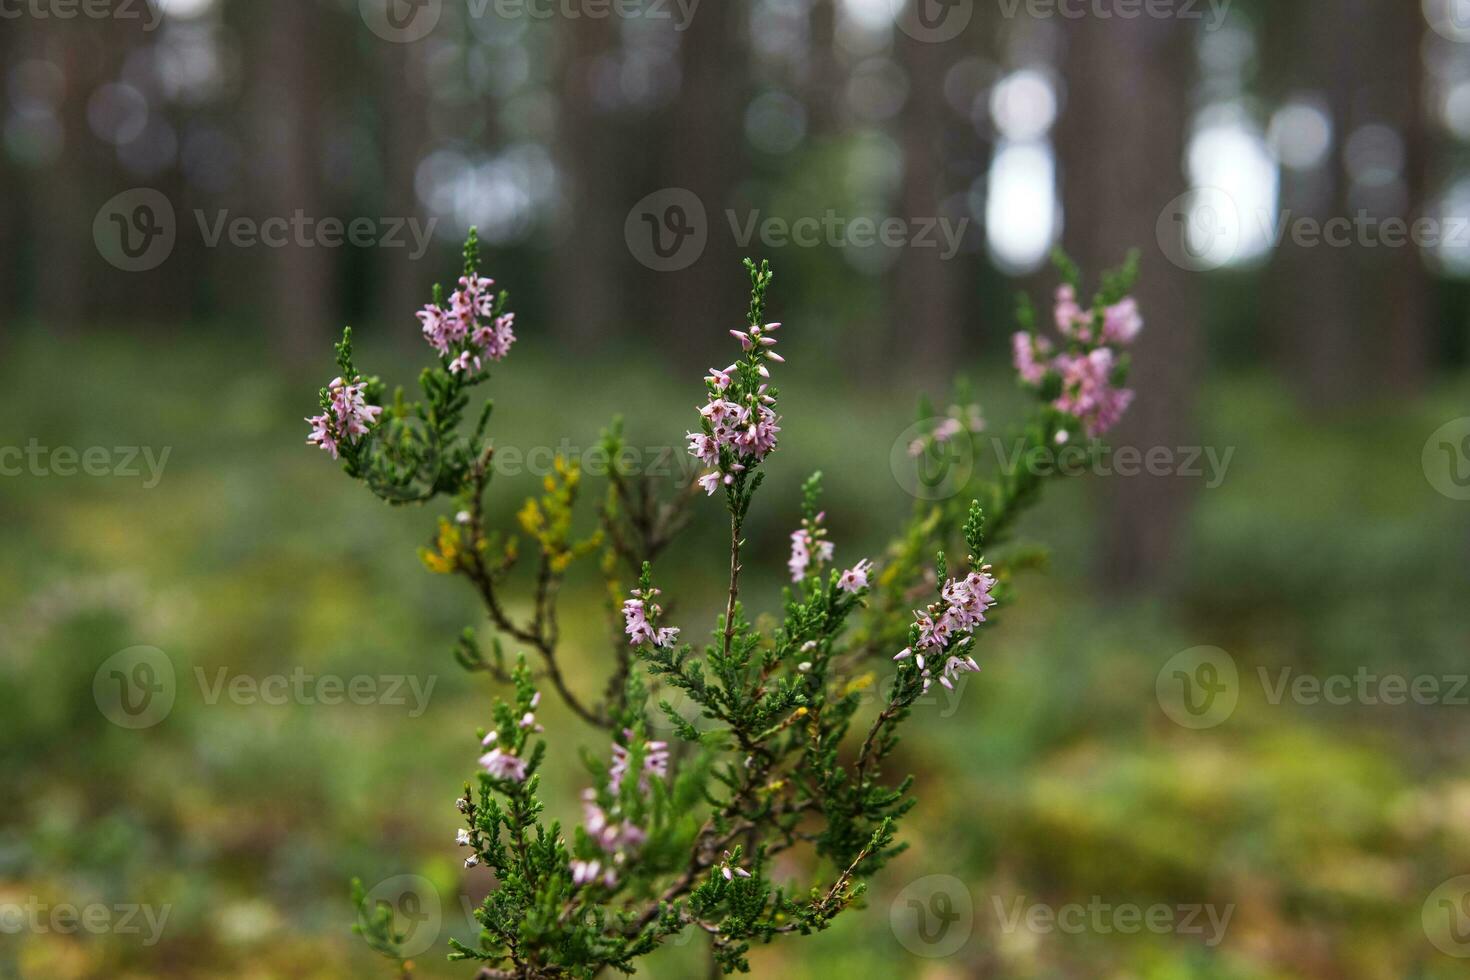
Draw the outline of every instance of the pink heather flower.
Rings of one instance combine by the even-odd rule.
[[[705,491],[707,495],[713,495],[720,485],[724,483],[732,482],[732,478],[722,474],[719,470],[714,470],[698,478],[697,483]]]
[[[718,445],[713,437],[700,433],[691,432],[686,435],[689,440],[689,453],[696,458],[703,464],[709,466],[717,465],[719,458]]]
[[[738,876],[742,878],[751,878],[750,872],[742,868],[736,867],[732,867],[730,851],[725,851],[724,860],[720,863],[719,868],[721,875],[728,881],[732,880],[734,876]]]
[[[661,611],[661,607],[650,600],[659,592],[655,589],[646,594],[634,590],[633,597],[623,603],[623,613],[625,620],[625,631],[630,639],[630,645],[639,646],[648,643],[660,648],[671,646],[677,641],[679,630],[673,627],[655,628],[647,618],[650,614],[656,618]]]
[[[716,390],[723,391],[728,388],[732,380],[731,374],[735,371],[736,365],[733,364],[723,369],[710,368],[711,373],[706,377],[706,381],[710,383]]]
[[[1117,363],[1112,348],[1102,347],[1083,355],[1064,354],[1057,357],[1056,365],[1063,378],[1062,394],[1053,402],[1054,407],[1078,418],[1089,436],[1095,438],[1104,434],[1119,421],[1130,405],[1134,396],[1132,390],[1113,387],[1111,377]]]
[[[421,321],[423,334],[427,342],[442,355],[448,353],[449,345],[448,331],[445,324],[446,319],[454,319],[451,315],[447,314],[434,304],[429,304],[416,314],[417,318]]]
[[[600,861],[573,860],[570,864],[574,885],[583,886],[597,881],[602,872]],[[616,874],[610,866],[604,877],[604,883],[610,888],[616,884]]]
[[[334,458],[338,458],[340,443],[354,444],[375,425],[382,411],[381,407],[368,404],[365,397],[366,382],[359,380],[349,384],[339,377],[329,383],[328,408],[323,414],[306,418],[312,429],[307,438],[307,444],[321,447]]]
[[[326,414],[305,418],[313,428],[306,440],[308,445],[316,445],[328,452],[333,459],[339,458],[339,450],[337,442],[332,430],[331,418]]]
[[[869,587],[869,577],[872,567],[872,562],[864,558],[854,566],[841,573],[838,582],[838,586],[841,590],[851,593],[856,593]]]
[[[773,411],[764,405],[757,406],[755,420],[751,421],[748,412],[743,411],[739,426],[732,440],[734,446],[745,455],[753,456],[759,461],[775,449],[780,428],[776,423],[780,421]]]
[[[643,768],[639,775],[638,786],[640,793],[646,794],[649,790],[649,776],[656,776],[666,779],[670,755],[667,743],[662,741],[650,741],[646,743]],[[613,759],[609,769],[610,789],[615,794],[619,792],[628,768],[629,752],[625,746],[615,743],[612,748]],[[630,739],[635,736],[631,730],[624,729],[624,737]]]
[[[602,851],[610,855],[640,847],[647,840],[647,834],[643,829],[629,822],[614,822],[597,803],[595,793],[590,788],[583,791],[584,826],[588,834]]]
[[[459,289],[450,296],[447,311],[431,303],[416,314],[421,323],[425,339],[441,356],[452,357],[449,369],[451,373],[480,372],[484,359],[498,362],[506,356],[515,340],[513,313],[505,313],[487,324],[479,321],[492,317],[495,306],[495,296],[490,290],[494,280],[477,276],[460,278]]]
[[[1128,296],[1118,303],[1104,310],[1103,338],[1105,342],[1126,346],[1132,343],[1142,329],[1144,322],[1135,299]]]
[[[1050,341],[1023,331],[1014,334],[1012,339],[1014,367],[1025,383],[1033,385],[1039,384],[1050,366],[1046,361],[1053,349]]]
[[[953,682],[960,673],[978,671],[980,667],[971,656],[946,655],[950,647],[973,632],[985,619],[985,612],[995,603],[991,594],[996,582],[987,565],[961,579],[949,579],[941,589],[941,604],[914,612],[918,631],[917,651],[912,647],[903,650],[892,659],[899,662],[913,657],[923,679],[923,690],[927,691],[933,679],[932,664],[943,661],[938,679],[946,688],[953,688]]]
[[[1056,327],[1063,336],[1087,341],[1092,315],[1089,311],[1084,310],[1077,301],[1075,289],[1069,284],[1062,284],[1057,291],[1054,311]]]
[[[518,757],[499,748],[496,748],[480,757],[479,763],[490,775],[500,778],[520,782],[525,779],[527,764],[525,760]]]
[[[793,583],[800,583],[807,575],[809,567],[814,560],[819,568],[832,558],[835,549],[834,544],[826,539],[826,531],[822,524],[824,513],[819,513],[813,520],[803,520],[803,526],[790,534],[791,550],[788,566]]]
[[[705,380],[716,395],[699,410],[704,422],[704,432],[689,434],[689,452],[703,464],[717,469],[700,477],[697,484],[712,496],[721,484],[734,484],[734,474],[744,469],[752,459],[758,463],[777,447],[780,419],[771,407],[776,401],[761,383],[752,392],[746,384],[739,383],[737,362],[723,369],[712,368]],[[770,334],[781,326],[778,322],[730,332],[751,355],[747,361],[761,378],[770,378],[770,372],[762,360],[780,363],[784,360],[769,349],[777,342]],[[721,450],[733,451],[735,460],[721,464]]]

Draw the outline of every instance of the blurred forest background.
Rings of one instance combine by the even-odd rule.
[[[954,373],[967,373],[998,432],[1018,406],[1007,351],[1017,290],[1049,309],[1055,244],[1094,273],[1140,247],[1145,331],[1134,353],[1138,402],[1115,443],[1234,453],[1223,478],[1094,476],[1065,485],[1029,519],[1028,537],[1052,546],[1052,570],[1030,577],[963,696],[918,717],[903,759],[919,777],[911,849],[832,932],[757,953],[758,977],[1450,977],[1470,974],[1470,904],[1439,906],[1440,885],[1470,871],[1470,707],[1272,700],[1266,675],[1460,677],[1467,671],[1470,441],[1434,473],[1435,432],[1470,413],[1470,12],[1462,0],[1179,0],[1162,16],[1117,16],[1130,3],[969,0],[896,10],[893,0],[714,0],[625,4],[450,0],[107,0],[104,16],[57,16],[65,0],[0,1],[0,446],[145,447],[171,453],[159,480],[25,472],[0,478],[0,906],[142,903],[171,910],[162,936],[0,926],[0,977],[337,977],[384,969],[351,933],[346,881],[413,874],[433,883],[444,909],[440,941],[416,963],[425,976],[467,976],[438,955],[491,883],[457,864],[453,799],[471,769],[490,690],[454,667],[449,647],[476,607],[415,561],[434,515],[383,509],[300,444],[341,325],[357,327],[364,368],[407,382],[426,353],[411,313],[455,273],[466,228],[479,226],[491,275],[512,291],[520,343],[492,383],[500,440],[516,446],[591,446],[606,419],[623,414],[634,446],[680,446],[708,364],[729,360],[727,330],[744,311],[742,254],[773,260],[776,312],[789,326],[781,462],[751,521],[757,601],[774,609],[802,477],[821,466],[839,555],[877,554],[914,503],[889,463],[923,391],[945,406]],[[428,707],[206,704],[194,670],[235,674],[411,674],[436,681]],[[1009,929],[1001,905],[1090,903],[1233,908],[1221,943],[1190,934]],[[435,222],[430,247],[211,245],[205,230],[223,216]],[[957,248],[740,243],[734,224],[826,216],[940,222],[961,232]],[[139,732],[111,724],[92,697],[93,675],[111,654],[139,644],[163,649],[179,675],[170,716]],[[1173,723],[1155,696],[1155,677],[1177,652],[1222,647],[1239,667],[1239,705],[1226,722],[1198,732]],[[909,948],[889,922],[906,886],[936,872],[957,877],[973,901],[972,935],[944,957]],[[107,202],[138,188],[159,192],[177,214],[177,243],[156,268],[123,272],[103,247]],[[707,213],[707,246],[679,270],[651,269],[632,242],[639,202],[672,187],[693,192]],[[1356,235],[1341,248],[1272,233],[1278,224],[1346,218],[1370,224],[1429,218],[1441,240],[1421,248]],[[684,582],[686,631],[719,600],[706,513],[661,578]],[[606,644],[595,575],[570,583],[567,602],[595,612],[568,632],[594,678]],[[563,738],[552,812],[575,819],[576,738]],[[698,939],[648,961],[653,977],[702,975]],[[384,36],[383,3],[438,18],[422,38]],[[1223,199],[1236,214],[1224,251],[1180,252],[1176,211],[1190,245],[1212,244]],[[538,482],[525,474],[500,483],[506,518]]]

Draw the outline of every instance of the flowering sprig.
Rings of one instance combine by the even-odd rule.
[[[432,546],[421,552],[429,570],[464,577],[475,587],[495,632],[488,655],[468,629],[454,647],[459,663],[509,685],[513,695],[495,703],[492,727],[479,733],[477,782],[455,803],[464,820],[455,837],[467,867],[493,871],[495,886],[474,914],[483,931],[475,945],[451,940],[451,958],[478,960],[482,976],[525,980],[633,972],[637,960],[687,928],[708,935],[715,962],[726,972],[747,970],[750,945],[820,930],[860,898],[867,880],[900,850],[896,825],[915,804],[912,779],[885,775],[905,719],[934,681],[949,687],[981,666],[975,650],[1025,560],[1018,552],[985,558],[1039,494],[1041,480],[1029,467],[972,484],[968,503],[922,501],[877,570],[866,557],[839,571],[816,473],[803,484],[800,526],[791,535],[790,578],[775,626],[758,629],[742,604],[743,526],[781,431],[771,376],[777,324],[765,320],[770,267],[746,261],[752,297],[737,361],[711,372],[690,449],[709,469],[698,482],[709,494],[723,487],[730,531],[726,608],[698,648],[665,620],[665,598],[653,580],[652,562],[690,518],[696,486],[676,486],[671,496],[620,466],[621,426],[615,421],[602,440],[612,465],[596,532],[574,531],[582,474],[563,460],[516,516],[538,556],[528,614],[513,618],[503,597],[519,556],[518,537],[488,527],[486,505],[494,448],[486,436],[488,405],[470,433],[460,431],[469,393],[513,342],[503,293],[493,300],[472,236],[459,289],[445,301],[441,291],[419,319],[440,363],[423,374],[426,402],[381,404],[382,385],[352,368],[350,333],[338,350],[340,381],[323,389],[321,425],[350,472],[390,502],[451,498]],[[1037,338],[1024,309],[1016,368],[1039,402],[1024,432],[1028,450],[1106,428],[1123,408],[1123,350],[1140,325],[1128,268],[1107,278],[1091,312],[1076,306],[1075,269],[1057,303],[1058,341]],[[608,678],[598,701],[574,689],[559,666],[558,588],[570,564],[601,549],[612,645]],[[609,752],[583,756],[590,775],[576,820],[545,823],[538,790],[546,749],[539,709],[543,682],[583,720],[610,736]],[[974,440],[986,424],[973,400],[963,397],[918,440],[919,449]],[[808,889],[772,881],[778,854],[809,847],[822,864]],[[392,918],[366,908],[358,886],[359,929],[374,948],[403,962]],[[862,695],[876,668],[898,662],[887,701],[870,717]],[[536,674],[522,655],[507,669],[501,647],[507,639],[540,655]],[[951,577],[944,551],[957,539],[964,543],[967,569]],[[656,712],[673,728],[677,744],[650,737]],[[1104,378],[1095,375],[1102,350],[1116,359]],[[676,692],[687,704],[677,711],[667,696]]]
[[[1127,350],[1144,326],[1136,300],[1126,294],[1138,274],[1136,252],[1121,269],[1107,276],[1091,310],[1082,308],[1077,300],[1080,276],[1074,264],[1058,252],[1057,263],[1066,280],[1057,290],[1053,314],[1062,347],[1059,351],[1048,338],[1037,335],[1029,302],[1021,310],[1022,328],[1012,338],[1013,360],[1021,381],[1049,400],[1056,411],[1075,420],[1088,438],[1098,438],[1116,425],[1133,401],[1134,392],[1124,387],[1128,371]],[[1067,441],[1075,427],[1070,425],[1057,430],[1056,441]]]
[[[661,592],[645,582],[631,593],[632,597],[623,602],[622,609],[630,645],[635,647],[650,644],[656,647],[670,647],[674,645],[680,631],[675,627],[661,627],[656,625],[663,609],[654,599]]]
[[[688,433],[690,454],[712,469],[697,480],[709,496],[722,487],[726,488],[731,514],[741,513],[760,478],[751,479],[757,466],[777,447],[780,417],[775,412],[778,391],[768,383],[771,377],[768,364],[784,362],[784,358],[773,350],[781,323],[764,323],[766,294],[773,277],[767,261],[758,265],[746,259],[746,268],[752,285],[747,329],[728,331],[742,344],[741,358],[724,369],[713,369],[705,379],[709,400],[700,410],[700,431]]]
[[[823,525],[825,513],[817,509],[816,501],[820,492],[821,474],[818,470],[803,485],[803,515],[801,526],[790,535],[791,547],[788,568],[793,584],[799,584],[810,574],[819,574],[826,563],[833,559],[835,544],[827,539],[827,530]]]

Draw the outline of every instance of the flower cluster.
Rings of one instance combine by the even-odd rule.
[[[785,359],[770,349],[777,343],[772,334],[782,326],[779,322],[730,331],[741,343],[745,354],[744,359],[723,369],[713,369],[705,379],[710,399],[700,410],[702,421],[701,431],[688,433],[690,454],[712,470],[699,478],[699,484],[710,496],[722,485],[733,484],[738,473],[761,461],[776,448],[780,417],[774,411],[775,398],[767,383],[771,375],[764,361],[782,363]]]
[[[985,620],[985,613],[994,603],[991,593],[996,583],[988,565],[962,579],[948,579],[941,591],[941,602],[915,612],[917,639],[914,645],[901,651],[893,659],[900,661],[913,656],[923,678],[923,688],[927,692],[932,680],[931,667],[943,660],[938,680],[947,688],[953,688],[953,682],[960,673],[978,671],[979,666],[972,657],[950,651],[963,644]]]
[[[368,433],[381,414],[383,408],[367,403],[365,393],[367,383],[359,378],[348,384],[342,377],[336,377],[327,387],[322,414],[305,419],[313,427],[306,444],[319,446],[335,459],[339,457],[340,445],[344,443],[351,445]]]
[[[823,566],[834,557],[835,544],[827,539],[827,532],[823,524],[826,512],[818,512],[813,516],[804,517],[801,527],[790,534],[791,553],[787,563],[792,582],[798,584],[806,579],[810,571],[819,574]],[[837,585],[840,590],[855,594],[869,587],[869,576],[872,570],[872,562],[866,558],[839,574]]]
[[[584,827],[589,837],[606,856],[606,865],[603,859],[573,859],[570,864],[574,885],[587,885],[600,880],[608,888],[616,887],[618,879],[617,870],[628,862],[629,856],[647,840],[647,833],[631,821],[614,821],[597,802],[595,792],[588,788],[583,794]]]
[[[791,533],[791,552],[788,564],[792,583],[799,583],[807,576],[810,565],[815,561],[818,573],[825,563],[831,560],[834,552],[834,544],[826,539],[826,528],[821,525],[826,514],[818,513],[814,518],[804,519],[801,527]]]
[[[516,338],[513,329],[514,313],[499,311],[499,302],[492,289],[494,280],[473,273],[462,277],[446,308],[436,302],[426,306],[417,314],[425,339],[442,357],[451,358],[448,369],[453,374],[480,373],[486,361],[499,361],[507,355]]]
[[[482,746],[491,749],[479,758],[480,766],[492,776],[516,782],[524,781],[526,774],[527,762],[512,749],[505,749],[498,745],[499,733],[493,730],[482,739]],[[540,732],[544,729],[536,720],[534,712],[529,710],[522,715],[517,724],[519,728],[528,731]],[[539,703],[541,694],[537,692],[531,698],[529,705],[533,710]]]
[[[949,408],[947,416],[934,427],[932,431],[913,440],[909,446],[909,456],[918,457],[933,445],[945,445],[960,434],[984,432],[986,424],[979,405],[971,404],[965,406],[953,405]]]
[[[649,780],[652,775],[661,778],[667,778],[670,755],[667,743],[663,741],[648,741],[645,746],[645,753],[638,781],[638,789],[640,793],[647,794],[649,790]],[[613,760],[609,770],[609,788],[615,794],[621,791],[622,783],[629,767],[630,753],[624,745],[615,743],[612,748]],[[634,732],[625,728],[622,735],[630,741],[634,736]]]
[[[628,747],[638,737],[632,729],[623,729],[624,744],[614,742],[609,770],[608,791],[612,796],[611,813],[600,804],[597,791],[591,787],[583,791],[583,825],[589,839],[599,852],[599,856],[572,860],[569,864],[574,884],[581,886],[599,882],[609,888],[617,887],[620,872],[648,838],[647,831],[622,812],[616,798],[622,794],[633,756]],[[637,794],[646,797],[650,791],[652,778],[667,779],[670,755],[667,743],[660,741],[646,741],[643,746],[642,761],[637,782]]]
[[[1042,388],[1052,376],[1059,380],[1059,390],[1052,402],[1053,407],[1078,419],[1089,438],[1099,437],[1116,425],[1131,404],[1135,394],[1119,384],[1125,369],[1119,352],[1134,341],[1144,325],[1135,300],[1130,296],[1096,310],[1084,310],[1077,300],[1075,287],[1066,283],[1058,289],[1054,310],[1055,326],[1068,348],[1058,353],[1051,341],[1024,330],[1013,335],[1013,364],[1024,383]]]
[[[634,590],[630,599],[624,601],[622,610],[625,621],[625,630],[631,646],[640,646],[647,643],[660,648],[672,646],[677,640],[679,629],[674,627],[657,627],[655,623],[663,609],[653,600],[660,590],[650,588]],[[648,619],[651,615],[653,622]]]

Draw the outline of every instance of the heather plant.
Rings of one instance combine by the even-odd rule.
[[[767,321],[770,265],[745,260],[751,298],[733,364],[709,372],[687,447],[704,472],[690,485],[666,486],[623,465],[621,426],[608,427],[601,445],[612,465],[588,530],[577,530],[585,479],[575,463],[561,459],[516,515],[517,530],[490,527],[485,511],[492,478],[491,402],[471,413],[471,399],[516,342],[507,296],[480,274],[478,244],[472,231],[457,289],[439,290],[417,317],[438,361],[422,371],[416,401],[356,370],[350,330],[336,347],[339,376],[323,389],[309,438],[388,504],[438,504],[443,510],[421,561],[430,572],[465,580],[481,600],[492,637],[465,630],[453,653],[463,668],[488,675],[503,690],[478,737],[476,774],[455,804],[464,820],[456,838],[466,866],[492,869],[496,886],[474,914],[482,930],[475,945],[450,940],[449,958],[478,961],[482,978],[591,977],[608,968],[631,974],[638,960],[687,928],[707,933],[715,962],[724,972],[746,971],[751,944],[818,931],[862,900],[867,881],[903,849],[898,824],[915,805],[913,778],[890,770],[902,725],[924,692],[980,669],[976,645],[1035,549],[1003,550],[1018,516],[1038,499],[1045,469],[1023,466],[975,477],[962,496],[922,501],[880,560],[840,561],[821,506],[821,473],[803,483],[782,606],[769,629],[759,629],[741,599],[745,524],[780,441],[778,323]],[[1036,405],[1017,433],[1028,453],[1101,437],[1129,407],[1126,349],[1142,325],[1130,290],[1136,262],[1106,276],[1091,309],[1081,308],[1078,270],[1061,258],[1053,339],[1038,334],[1034,311],[1023,301],[1013,348],[1017,373]],[[695,644],[669,614],[657,571],[659,555],[691,518],[719,509],[728,525],[728,588],[707,640]],[[570,567],[593,560],[606,586],[610,644],[605,679],[570,683],[562,663],[560,592]],[[539,791],[547,739],[577,736],[544,730],[537,713],[548,687],[602,745],[584,752],[589,775],[575,824],[547,816]],[[986,427],[979,409],[962,395],[946,415],[929,411],[910,450],[917,459],[951,452]],[[357,884],[358,932],[408,972],[390,909],[370,909]],[[775,880],[775,857],[793,849],[809,850],[816,879],[798,883]],[[869,709],[864,693],[879,668],[897,671],[882,703]],[[698,726],[670,704],[676,694],[698,711]],[[671,740],[653,738],[660,715]]]

